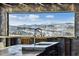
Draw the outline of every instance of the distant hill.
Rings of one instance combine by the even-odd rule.
[[[73,30],[74,32],[74,25],[76,24],[72,23],[61,23],[59,24],[51,24],[47,25],[43,24],[39,25],[33,24],[35,25],[26,25],[26,24],[15,26],[11,26],[10,24],[9,29],[9,33],[13,33],[11,32],[16,33],[20,33],[20,35],[26,35],[31,34],[32,31],[30,31],[29,28],[39,28],[49,30],[56,30],[65,32],[66,31],[68,34],[68,30],[70,34],[71,33],[74,34]],[[25,30],[27,31],[22,31]],[[19,30],[18,28],[19,26]],[[28,30],[26,30],[27,28]],[[65,30],[63,29],[67,29]],[[29,32],[29,33],[28,34],[28,32]],[[61,32],[61,34],[62,34],[62,33]]]

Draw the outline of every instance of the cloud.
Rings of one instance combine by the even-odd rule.
[[[9,18],[17,18],[17,16],[13,15],[9,15]]]
[[[9,15],[9,18],[13,20],[13,19],[16,20],[20,20],[23,21],[21,20],[32,21],[36,21],[40,18],[39,17],[38,15],[30,14],[28,15],[21,16],[13,15]]]
[[[37,22],[38,19],[38,22],[40,18],[39,15],[36,15],[32,14],[19,16],[20,15],[10,14],[9,17],[9,23],[12,25],[19,25],[24,23]],[[16,23],[18,24],[15,24]]]
[[[39,16],[38,15],[30,14],[28,17],[29,20],[34,21],[38,20],[39,18]]]
[[[14,15],[9,15],[9,19],[12,20],[10,19],[14,20],[12,19],[17,20],[26,20],[27,18],[27,14],[26,16],[22,16]]]
[[[12,25],[17,25],[22,23],[22,20],[26,17],[21,17],[16,15],[10,14],[9,17],[9,24]]]
[[[50,19],[54,18],[54,15],[47,15],[46,18],[52,18]]]

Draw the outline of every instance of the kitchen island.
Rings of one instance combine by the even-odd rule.
[[[29,56],[58,56],[59,54],[59,42],[39,42],[39,43],[27,45],[22,45],[22,50],[24,55]]]

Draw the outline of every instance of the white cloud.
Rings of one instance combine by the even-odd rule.
[[[54,18],[54,15],[47,15],[46,18]]]
[[[13,15],[9,15],[9,18],[17,18],[17,16]]]
[[[32,21],[35,21],[39,19],[39,16],[37,15],[32,14],[28,16],[28,19]]]
[[[13,15],[9,15],[9,19],[12,20],[26,20],[27,18],[27,16],[19,16]]]
[[[28,21],[26,20],[30,21],[28,20],[32,21],[36,21],[40,18],[39,17],[38,15],[30,14],[31,15],[19,16],[13,15],[9,15],[9,19],[12,20],[10,19],[14,20],[12,19],[16,20],[20,20],[18,21],[22,20],[20,21],[24,20]]]
[[[14,15],[10,14],[9,17],[9,21],[10,19],[9,24],[12,25],[19,25],[29,22],[27,23],[32,22],[36,22],[34,21],[38,22],[36,21],[40,19],[38,15],[31,14],[22,16],[16,15]]]

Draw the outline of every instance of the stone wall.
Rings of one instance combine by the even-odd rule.
[[[1,7],[0,10],[0,36],[6,36],[7,34],[7,13],[4,8]],[[0,38],[0,42],[1,40],[4,44],[5,45],[6,45],[5,41],[7,40]]]

